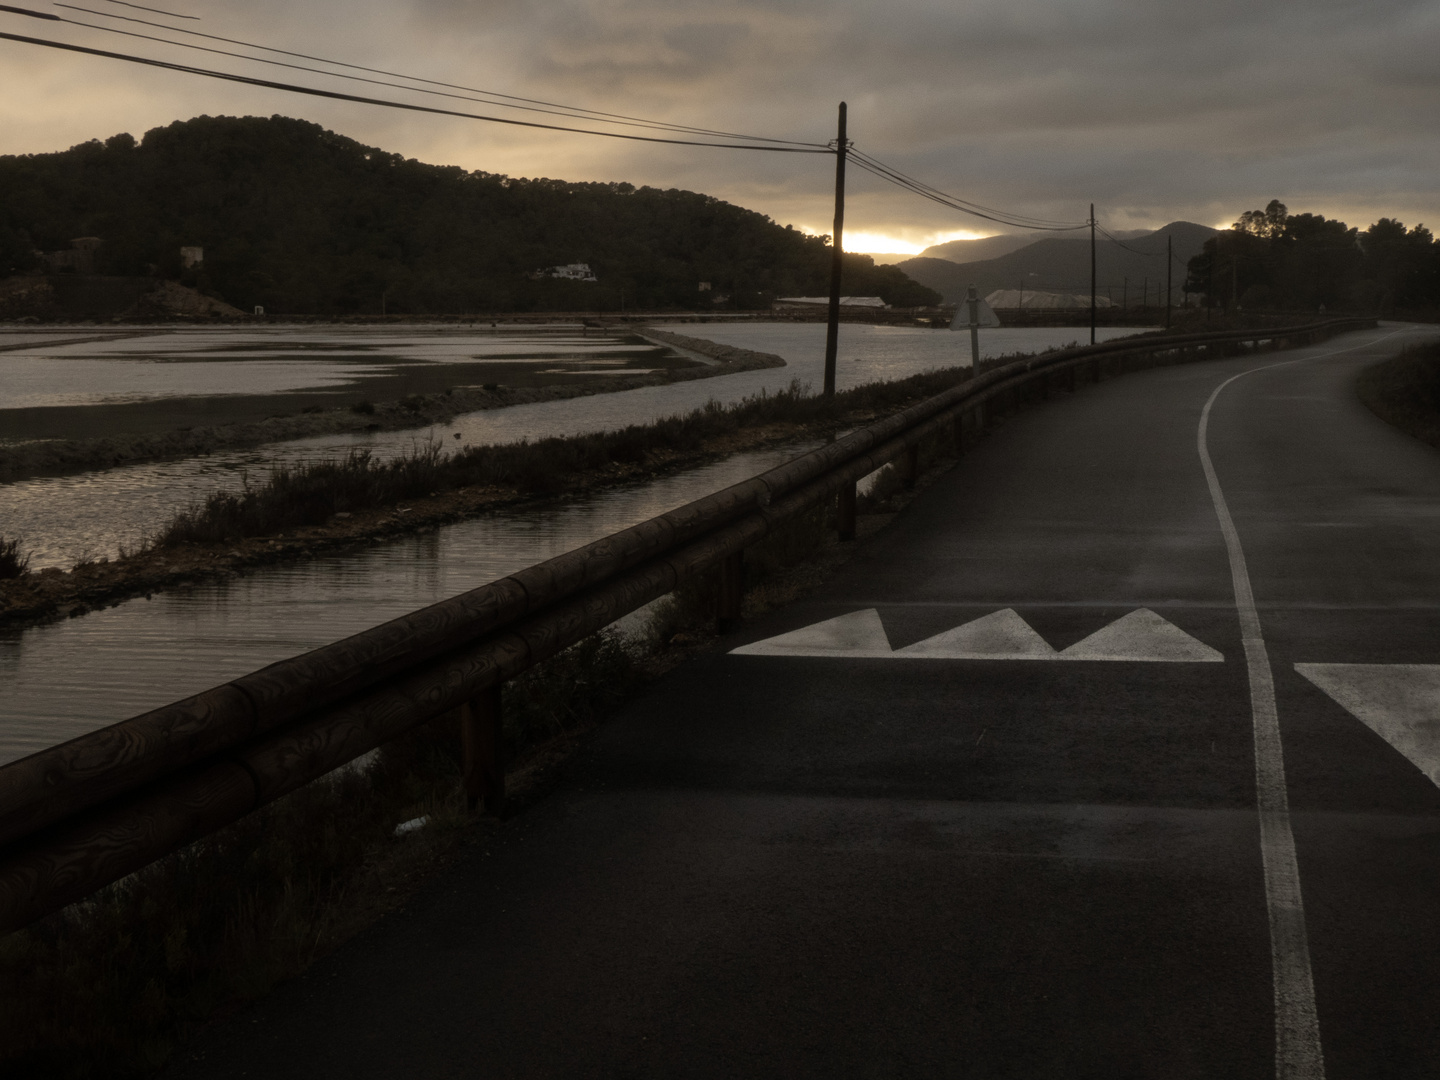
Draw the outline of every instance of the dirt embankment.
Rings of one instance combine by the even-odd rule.
[[[222,450],[321,435],[406,429],[445,423],[463,413],[639,388],[645,386],[786,365],[781,357],[641,327],[641,336],[714,359],[719,363],[670,371],[539,387],[456,388],[441,394],[412,395],[393,401],[274,417],[262,421],[187,428],[163,432],[71,440],[41,440],[0,446],[0,481],[32,475],[106,468],[143,461],[191,457]]]

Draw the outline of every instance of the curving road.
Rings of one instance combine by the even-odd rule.
[[[734,635],[727,650],[676,670],[600,733],[561,791],[515,820],[395,916],[246,1013],[214,1027],[170,1071],[174,1077],[613,1077],[1336,1078],[1440,1078],[1440,455],[1375,420],[1350,392],[1357,370],[1436,330],[1388,326],[1301,350],[1146,372],[1082,390],[1005,422],[863,550],[823,591]]]

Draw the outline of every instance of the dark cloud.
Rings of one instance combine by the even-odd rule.
[[[1220,223],[1271,198],[1363,223],[1381,213],[1440,220],[1440,6],[1432,0],[1260,0],[975,0],[969,3],[788,0],[761,4],[663,0],[409,0],[246,5],[244,20],[216,0],[194,0],[206,28],[471,85],[713,127],[823,140],[832,135],[836,101],[850,101],[853,137],[870,152],[977,201],[1044,216],[1075,217],[1093,199],[1116,226],[1155,224],[1177,217]],[[201,112],[282,112],[310,117],[360,139],[428,159],[517,174],[609,179],[701,189],[818,230],[828,230],[830,176],[827,162],[630,145],[382,113],[32,52],[0,45],[0,151],[48,149]],[[858,176],[850,218],[856,228],[913,237],[982,226]]]

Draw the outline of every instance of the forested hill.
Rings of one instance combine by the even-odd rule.
[[[827,293],[830,252],[825,241],[704,194],[600,183],[514,178],[406,160],[298,120],[278,117],[201,117],[148,131],[139,143],[125,134],[51,154],[0,157],[0,276],[37,270],[34,252],[66,249],[73,237],[100,236],[96,273],[181,278],[180,246],[204,247],[201,287],[244,309],[263,304],[269,313],[378,313],[383,293],[391,313],[680,308],[708,307],[716,294],[729,297],[727,308],[761,307],[777,296]],[[899,307],[938,303],[939,296],[893,267],[876,267],[868,256],[850,256],[843,286],[848,295],[879,295]],[[587,262],[600,280],[594,284],[528,277],[539,268]]]

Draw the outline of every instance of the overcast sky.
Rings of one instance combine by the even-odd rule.
[[[1090,200],[1110,228],[1155,227],[1176,218],[1221,225],[1273,198],[1363,227],[1381,215],[1440,228],[1440,7],[1438,0],[1028,0],[726,3],[721,0],[254,0],[242,6],[210,0],[147,0],[147,5],[200,19],[167,19],[103,0],[72,0],[82,6],[469,86],[701,126],[818,141],[833,138],[837,102],[849,101],[851,139],[870,154],[964,198],[1031,216],[1083,220]],[[816,232],[829,232],[834,169],[830,158],[649,146],[330,102],[0,41],[0,153],[43,152],[202,114],[295,116],[418,160],[522,176],[612,180],[704,191]],[[954,236],[999,230],[852,172],[846,246],[855,250],[908,251]],[[339,82],[0,12],[0,30],[337,88]],[[30,6],[90,22],[127,25],[31,1]],[[381,87],[354,92],[404,97]]]

